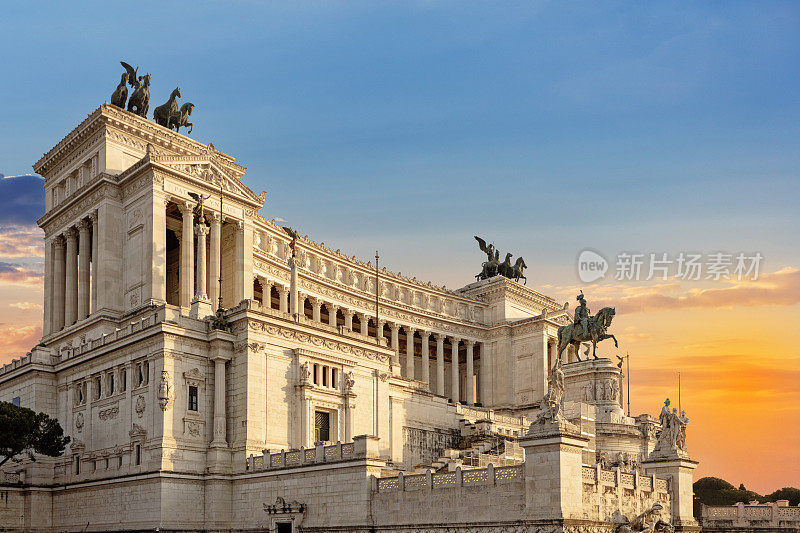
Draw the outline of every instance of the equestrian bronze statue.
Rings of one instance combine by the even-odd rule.
[[[111,96],[110,103],[125,110],[128,94],[127,84],[128,76],[127,71],[121,75],[121,80],[113,94]]]
[[[517,258],[516,262],[512,266],[511,259],[513,254],[507,253],[504,261],[501,263],[499,259],[500,252],[495,248],[493,244],[487,244],[486,241],[477,236],[473,236],[478,243],[480,250],[487,254],[487,261],[482,264],[482,271],[476,275],[476,281],[487,279],[500,275],[518,282],[523,279],[526,285],[527,279],[524,275],[524,269],[528,267],[522,257]]]
[[[149,90],[151,78],[149,73],[138,78],[138,67],[135,69],[125,62],[120,62],[122,66],[126,69],[128,77],[128,83],[135,89],[129,100],[127,106],[127,110],[146,119],[149,109],[149,104],[150,94]]]
[[[577,298],[580,304],[575,311],[573,324],[558,327],[558,348],[557,357],[560,358],[563,351],[570,345],[574,346],[577,359],[581,360],[578,350],[582,342],[592,341],[592,355],[596,360],[596,346],[598,342],[609,338],[614,339],[615,347],[619,347],[615,335],[607,333],[615,313],[615,308],[609,307],[602,308],[594,317],[590,315],[582,292]]]
[[[167,102],[155,108],[153,115],[153,120],[158,124],[165,127],[168,127],[171,117],[179,115],[179,108],[176,99],[181,97],[180,88],[175,88],[172,92]]]

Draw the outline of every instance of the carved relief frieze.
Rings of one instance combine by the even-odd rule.
[[[99,411],[98,415],[101,420],[107,420],[116,418],[119,412],[118,408],[115,404],[115,406],[105,409]]]

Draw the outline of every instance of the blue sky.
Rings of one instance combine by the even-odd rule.
[[[676,370],[682,370],[684,404],[692,420],[691,454],[702,463],[696,476],[713,474],[764,492],[796,483],[800,470],[796,444],[800,438],[800,352],[794,339],[775,332],[800,320],[800,208],[800,2],[457,2],[412,0],[404,2],[4,2],[0,14],[0,171],[8,177],[0,180],[0,364],[25,353],[41,339],[43,249],[39,230],[30,227],[42,211],[41,181],[29,175],[32,163],[110,96],[120,79],[122,59],[153,75],[151,109],[165,101],[177,84],[194,107],[192,136],[232,155],[249,168],[244,180],[255,192],[267,191],[266,218],[279,217],[316,240],[368,261],[377,247],[388,268],[454,288],[471,282],[483,258],[471,236],[480,235],[528,262],[528,285],[565,301],[583,287],[592,310],[614,304],[618,312],[612,330],[631,357],[633,412],[656,412],[666,396],[675,396]],[[589,247],[611,259],[620,251],[667,253],[760,252],[764,257],[758,281],[599,283],[586,287],[577,280],[576,257]],[[771,466],[741,457],[770,456]],[[602,344],[597,352],[610,358],[613,348]]]
[[[195,106],[193,136],[233,155],[249,169],[244,181],[257,192],[267,190],[266,218],[280,217],[319,241],[369,259],[377,246],[390,268],[454,287],[470,279],[481,259],[471,235],[478,234],[527,259],[533,284],[573,283],[575,256],[587,246],[612,256],[619,251],[762,251],[767,271],[796,264],[798,175],[800,6],[789,2],[646,3],[350,2],[291,3],[243,2],[144,2],[138,16],[125,4],[98,2],[4,5],[0,132],[0,171],[8,175],[29,173],[33,162],[111,94],[121,75],[120,58],[153,75],[151,108],[163,102],[176,85]]]

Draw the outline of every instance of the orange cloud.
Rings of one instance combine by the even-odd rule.
[[[22,265],[0,262],[0,285],[16,285],[20,284],[25,285],[40,285],[43,281],[44,274],[42,272],[27,268]]]
[[[0,257],[7,258],[15,258],[44,257],[44,250],[43,233],[41,229],[35,226],[8,226],[4,227],[0,227]]]
[[[41,326],[29,325],[6,324],[0,324],[0,364],[4,364],[27,353],[38,343],[42,336],[42,330]]]

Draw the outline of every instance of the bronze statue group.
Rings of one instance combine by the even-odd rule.
[[[138,77],[138,67],[135,69],[125,62],[120,62],[126,71],[121,76],[121,80],[111,97],[110,103],[146,119],[149,110],[150,90],[151,77],[149,73]],[[179,108],[176,99],[181,97],[180,89],[176,88],[165,103],[155,108],[153,114],[153,120],[160,125],[179,132],[179,127],[188,127],[190,134],[194,125],[188,120],[195,105],[187,101]],[[128,100],[128,84],[133,88],[133,92]]]

